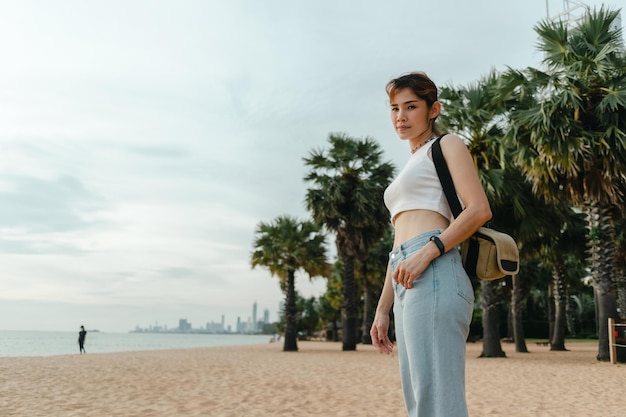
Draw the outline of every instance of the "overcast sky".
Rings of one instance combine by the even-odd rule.
[[[397,138],[390,124],[384,86],[389,79],[413,70],[423,70],[440,85],[472,83],[493,68],[539,66],[534,26],[538,21],[563,10],[564,1],[546,1],[460,0],[420,1],[329,0],[83,1],[0,1],[0,330],[77,330],[79,325],[111,332],[158,324],[176,328],[179,318],[187,318],[195,328],[225,316],[227,325],[234,326],[238,317],[247,322],[254,302],[275,321],[282,296],[277,279],[262,267],[251,271],[250,256],[256,224],[285,214],[307,219],[303,202],[306,190],[302,159],[314,148],[325,147],[330,132],[343,132],[357,138],[372,136],[385,150],[386,159],[401,167],[408,155],[408,146]],[[318,295],[326,288],[323,279],[310,283],[307,276],[298,276],[296,287],[304,296]],[[622,0],[604,2],[613,8],[622,7]]]

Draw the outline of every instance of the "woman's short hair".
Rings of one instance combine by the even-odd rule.
[[[429,107],[438,100],[438,92],[437,87],[433,81],[423,72],[412,72],[403,75],[388,82],[386,88],[387,93],[390,99],[393,99],[397,91],[408,88],[418,97],[426,102]]]

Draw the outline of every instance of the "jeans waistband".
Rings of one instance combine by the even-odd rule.
[[[441,234],[443,231],[443,229],[436,229],[417,235],[393,249],[389,254],[390,258],[394,258],[396,256],[400,254],[407,255],[407,254],[416,252],[420,248],[427,244],[429,241],[431,236]]]

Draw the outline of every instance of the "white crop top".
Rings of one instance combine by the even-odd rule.
[[[396,216],[400,213],[408,210],[423,209],[434,211],[438,213],[452,221],[453,217],[438,176],[433,162],[430,156],[432,143],[427,146],[423,146],[411,155],[407,163],[394,180],[387,188],[384,193],[384,201],[391,215],[391,222],[395,223]]]

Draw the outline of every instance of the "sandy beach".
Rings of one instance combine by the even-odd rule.
[[[282,353],[282,344],[231,347],[26,358],[0,358],[0,416],[57,416],[61,417],[84,416],[143,416],[405,416],[400,389],[397,357],[377,354],[371,346],[358,345],[356,352],[342,352],[340,343],[318,342],[299,342],[299,352]],[[548,347],[529,345],[530,354],[515,353],[513,345],[503,345],[508,358],[478,358],[482,348],[479,343],[467,345],[467,394],[471,417],[493,416],[616,417],[626,415],[626,366],[596,362],[597,343],[570,342],[566,346],[569,352],[550,352]]]

